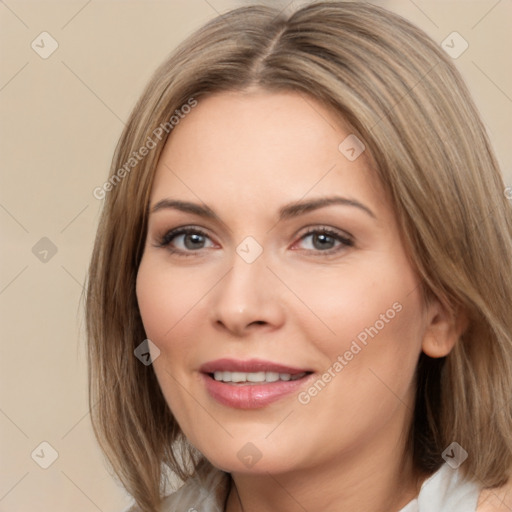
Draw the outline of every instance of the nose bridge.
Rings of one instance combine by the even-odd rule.
[[[257,306],[265,298],[261,295],[266,293],[261,285],[266,281],[264,274],[269,271],[266,267],[265,259],[261,254],[258,258],[246,260],[238,253],[239,249],[237,248],[237,253],[233,257],[231,269],[222,284],[222,293],[220,299],[224,301],[226,306],[236,309],[245,310],[256,310]]]
[[[239,332],[243,331],[247,326],[257,323],[271,324],[275,326],[282,322],[283,318],[281,306],[277,296],[278,290],[270,281],[274,277],[267,267],[267,259],[262,249],[258,249],[252,240],[245,239],[237,248],[232,261],[232,267],[218,285],[213,302],[213,321],[222,323],[228,329]]]

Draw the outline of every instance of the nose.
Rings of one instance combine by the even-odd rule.
[[[265,330],[269,331],[279,328],[284,324],[285,316],[285,307],[282,286],[279,281],[266,265],[264,257],[260,256],[255,262],[248,263],[235,254],[232,267],[216,286],[210,298],[211,302],[211,320],[216,329],[222,329],[238,337],[243,337],[257,330]]]

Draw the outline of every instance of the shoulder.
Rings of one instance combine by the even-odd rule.
[[[477,508],[477,512],[508,512],[512,511],[512,478],[510,478],[508,482],[504,485],[502,487],[490,489],[483,489],[480,494]]]
[[[196,473],[185,482],[181,487],[171,494],[162,499],[160,508],[160,512],[172,512],[179,510],[185,512],[190,512],[199,510],[206,512],[221,512],[223,509],[223,505],[229,489],[230,482],[230,478],[228,474],[212,466],[208,462],[204,461],[198,467]],[[123,512],[141,512],[140,508],[135,505],[133,505]]]

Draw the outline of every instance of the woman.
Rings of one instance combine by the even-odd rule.
[[[117,475],[136,501],[135,511],[307,511],[424,512],[511,511],[512,423],[512,275],[512,215],[499,170],[474,104],[451,61],[424,33],[394,14],[364,3],[328,2],[309,5],[287,17],[270,7],[243,7],[217,18],[186,40],[157,71],[135,108],[116,149],[110,177],[103,190],[105,202],[90,269],[87,302],[91,407],[95,432]],[[169,471],[187,482],[178,492],[165,498]]]

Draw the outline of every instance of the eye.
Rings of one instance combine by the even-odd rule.
[[[157,247],[166,247],[173,253],[181,253],[187,256],[192,254],[185,254],[188,253],[197,252],[202,249],[213,247],[214,245],[206,233],[197,228],[187,227],[180,227],[167,232],[160,240]]]
[[[200,229],[192,227],[181,227],[169,231],[163,235],[157,244],[157,247],[166,247],[170,252],[185,256],[191,256],[203,249],[211,248],[215,246],[207,234]],[[354,246],[354,242],[350,236],[331,228],[320,227],[308,230],[300,239],[298,243],[303,245],[300,249],[322,253],[325,255],[338,252],[348,247]]]
[[[301,237],[300,242],[304,242],[302,249],[309,251],[315,251],[329,254],[337,252],[346,248],[354,246],[354,241],[349,236],[331,228],[313,228]]]

